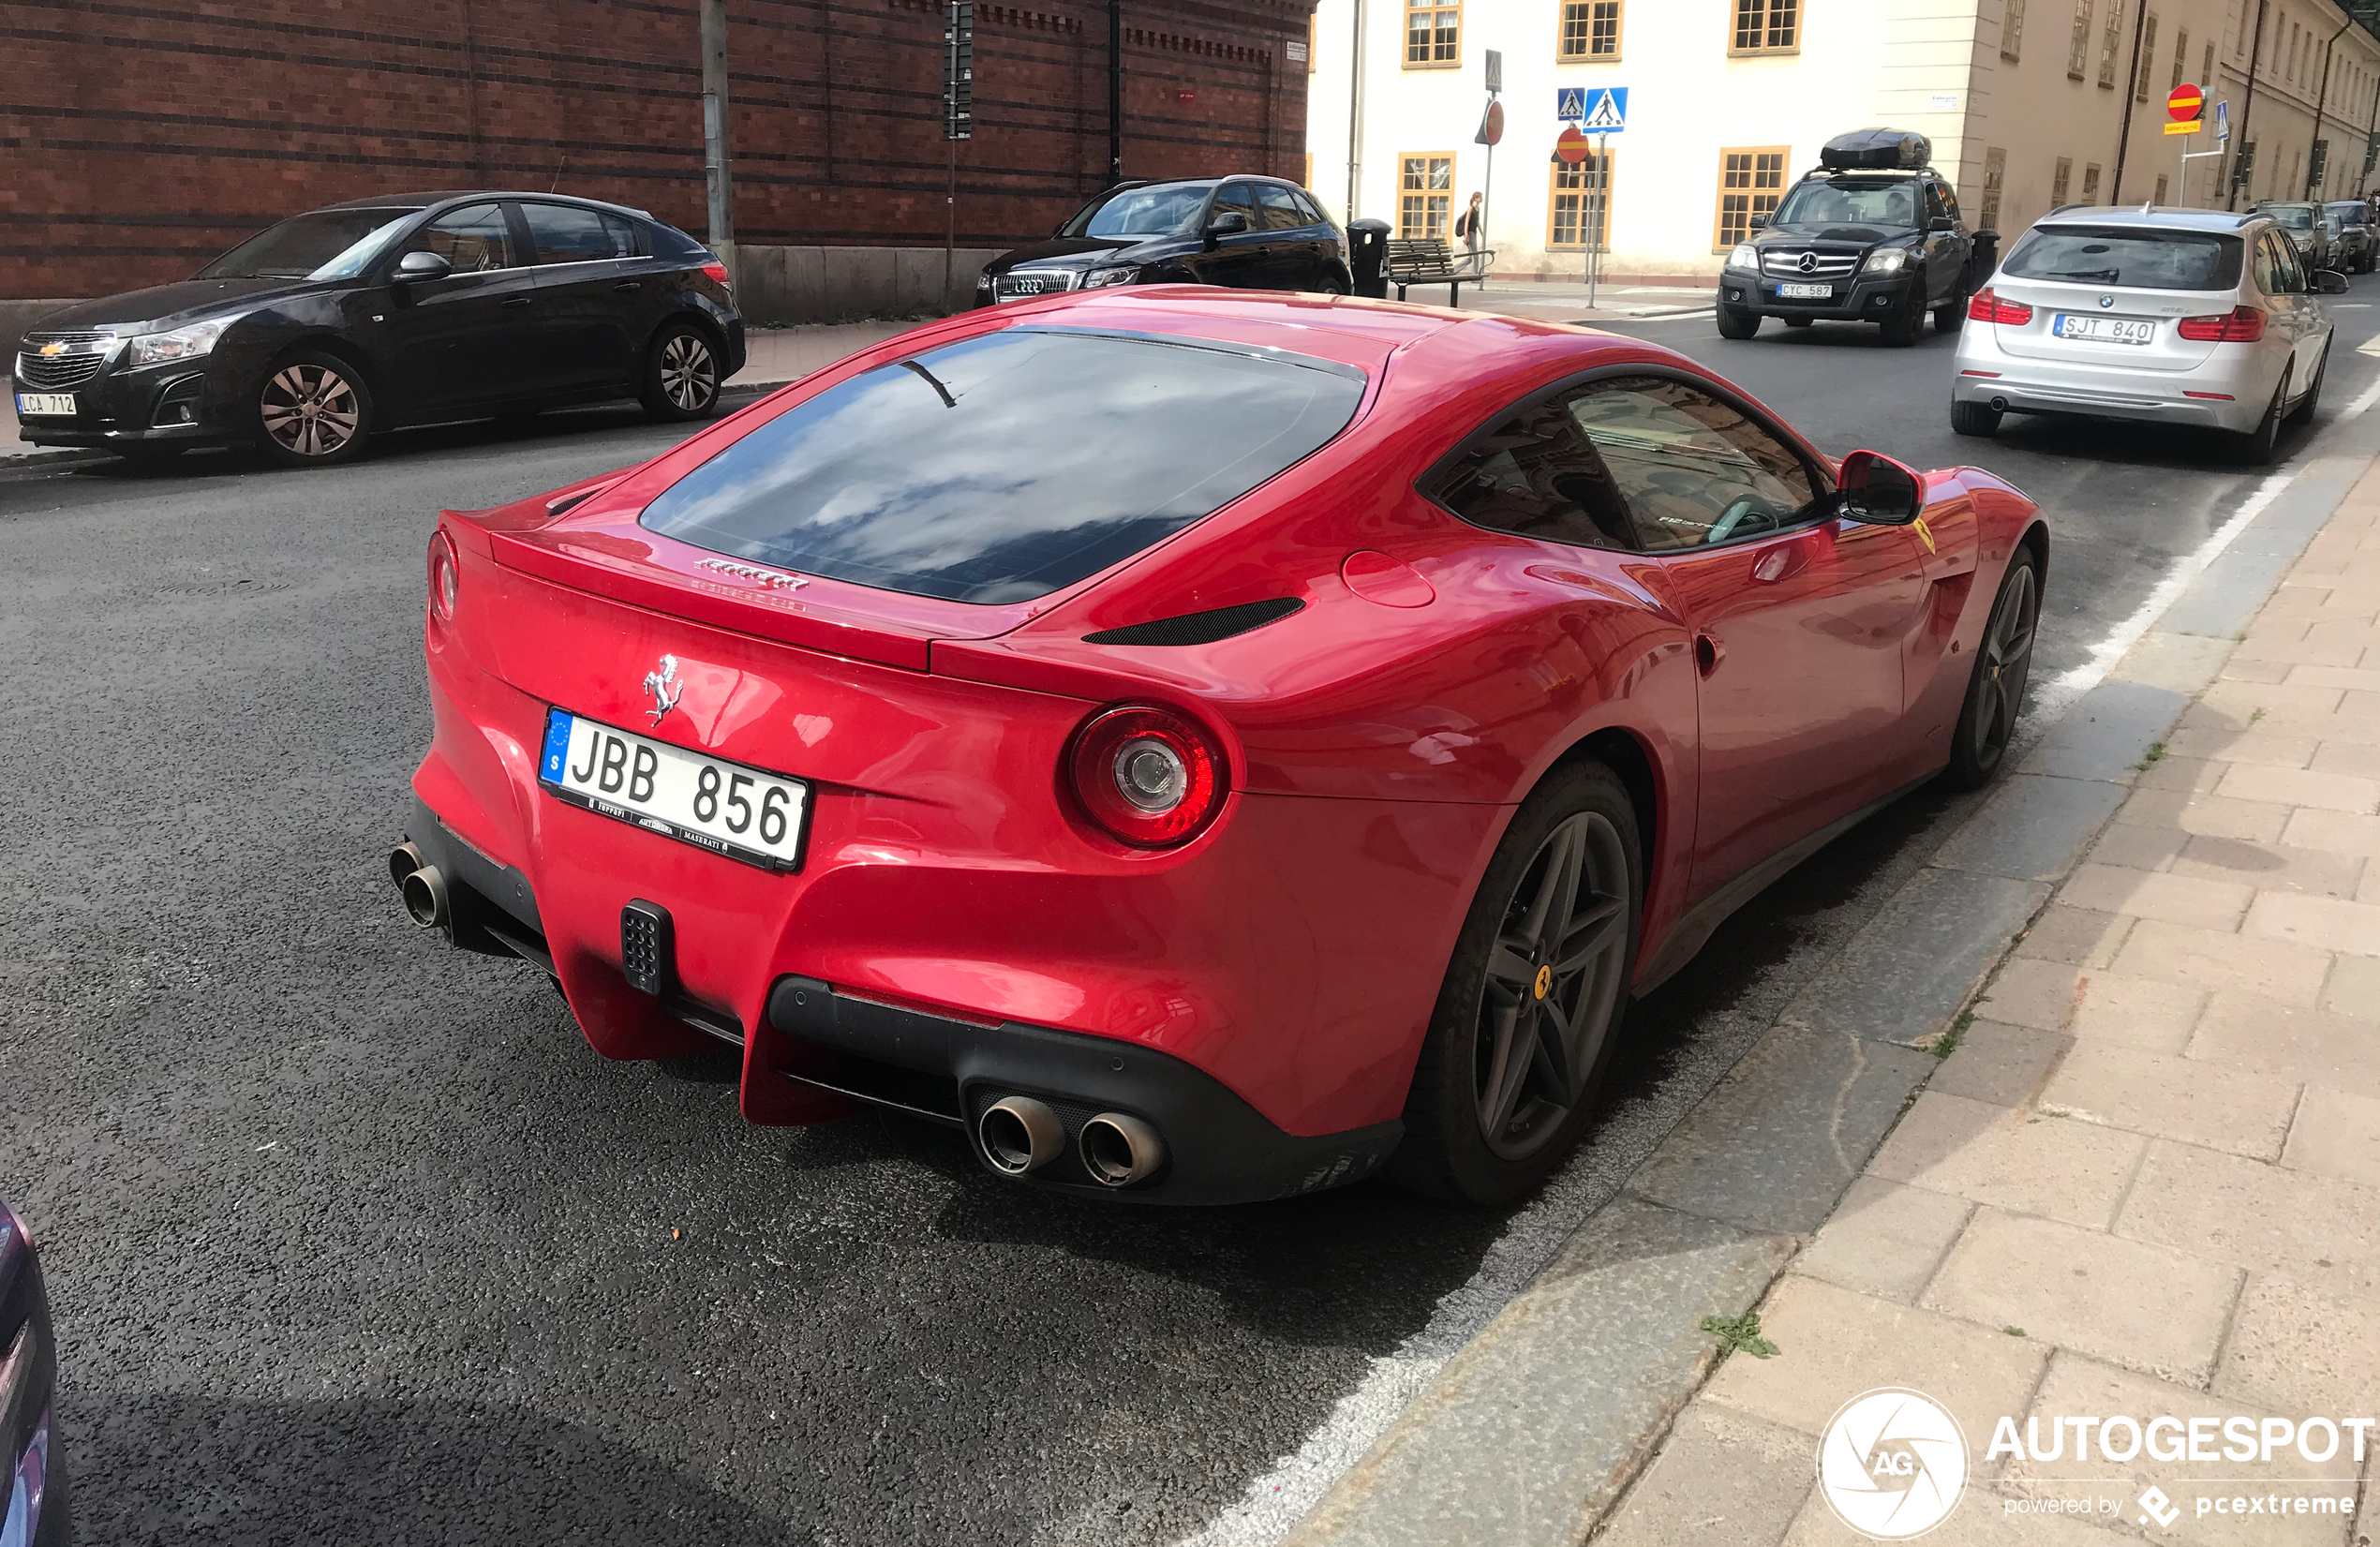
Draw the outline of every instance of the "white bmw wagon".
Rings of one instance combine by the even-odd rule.
[[[2204,426],[2233,433],[2244,460],[2271,461],[2283,423],[2311,420],[2322,385],[2333,326],[2317,295],[2346,291],[2345,275],[2304,267],[2288,235],[2262,214],[2152,208],[2070,207],[2052,212],[2016,242],[1986,287],[1973,295],[1956,350],[1951,424],[1960,435],[1991,436],[2008,412],[2090,415]]]

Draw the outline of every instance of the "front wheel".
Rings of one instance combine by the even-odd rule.
[[[1962,290],[1955,291],[1949,301],[1933,310],[1932,318],[1937,334],[1953,334],[1959,331],[1967,316],[1969,299]]]
[[[1925,316],[1921,295],[1913,294],[1909,300],[1895,307],[1892,313],[1881,324],[1882,341],[1887,347],[1897,348],[1912,347],[1917,341],[1919,330]]]
[[[1617,1040],[1637,945],[1643,884],[1636,812],[1622,781],[1602,764],[1587,762],[1558,768],[1521,805],[1487,868],[1458,941],[1420,1054],[1406,1108],[1406,1132],[1390,1173],[1407,1186],[1453,1201],[1484,1205],[1507,1202],[1534,1187],[1565,1158],[1588,1121]]]
[[[298,350],[279,361],[260,388],[255,408],[259,443],[269,457],[287,467],[321,467],[350,461],[364,454],[376,424],[373,398],[360,373],[342,359],[318,350]]]
[[[2022,706],[2038,622],[2041,591],[2037,568],[2031,551],[2019,545],[2005,573],[1977,652],[1970,686],[1955,733],[1947,778],[1955,787],[1970,791],[1988,782],[2003,763]]]
[[[1761,314],[1736,311],[1722,305],[1717,310],[1717,330],[1723,338],[1741,340],[1752,338],[1759,330],[1762,320]]]
[[[680,422],[707,417],[717,409],[721,382],[719,360],[707,335],[691,322],[667,323],[656,335],[649,348],[640,400],[649,417],[665,422]]]

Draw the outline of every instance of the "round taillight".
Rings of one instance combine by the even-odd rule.
[[[1127,705],[1104,709],[1087,721],[1077,734],[1068,762],[1074,792],[1088,814],[1106,831],[1133,846],[1154,848],[1181,844],[1203,830],[1219,811],[1227,790],[1227,766],[1221,749],[1204,728],[1183,714],[1152,706]]]
[[[459,581],[459,568],[454,545],[445,532],[441,530],[435,534],[429,545],[428,561],[428,597],[431,615],[441,624],[452,623]]]

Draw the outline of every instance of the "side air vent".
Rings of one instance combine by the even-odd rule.
[[[1091,633],[1084,636],[1086,642],[1107,645],[1180,647],[1212,643],[1249,632],[1300,611],[1305,603],[1298,598],[1282,598],[1187,614]]]

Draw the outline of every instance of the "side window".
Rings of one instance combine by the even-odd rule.
[[[533,252],[532,262],[546,264],[601,260],[632,254],[632,244],[623,249],[618,239],[624,232],[617,232],[599,212],[583,208],[529,202],[521,206],[529,232]]]
[[[1926,186],[1926,213],[1928,219],[1952,217],[1944,201],[1944,192],[1941,186],[1928,182]]]
[[[637,256],[647,250],[639,240],[635,225],[625,217],[604,214],[602,218],[606,230],[610,233],[616,254],[622,257]]]
[[[405,243],[402,252],[429,251],[446,259],[454,274],[474,273],[520,266],[510,251],[510,231],[499,204],[493,202],[453,210],[413,233]]]
[[[1208,218],[1210,223],[1229,212],[1244,216],[1249,231],[1263,230],[1263,220],[1257,207],[1254,189],[1250,185],[1235,184],[1225,186],[1216,196]]]
[[[1766,429],[1728,405],[1683,382],[1664,378],[1619,378],[1591,384],[1570,399],[1568,412],[1596,448],[1624,504],[1637,546],[1655,553],[1689,549],[1778,530],[1810,518],[1816,508],[1811,480],[1799,456]]]
[[[1479,439],[1461,459],[1443,469],[1424,492],[1466,521],[1485,528],[1575,545],[1624,550],[1629,547],[1628,514],[1618,491],[1595,446],[1559,399],[1517,410]]]
[[[1944,211],[1956,223],[1964,221],[1956,199],[1955,191],[1946,184],[1933,184],[1934,190],[1944,205]]]
[[[1300,229],[1309,223],[1287,188],[1278,185],[1259,185],[1257,189],[1265,217],[1264,230],[1287,231]]]
[[[1293,194],[1305,224],[1314,225],[1328,224],[1328,219],[1311,196],[1302,191],[1298,191]]]
[[[2302,293],[2308,289],[2303,268],[2300,263],[2296,244],[2292,241],[2282,240],[2276,236],[2274,240],[2275,250],[2279,259],[2283,284],[2290,293]]]

